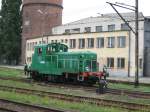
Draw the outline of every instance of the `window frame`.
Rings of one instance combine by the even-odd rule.
[[[61,39],[61,43],[64,43],[64,41],[65,40]]]
[[[68,34],[72,31],[69,29],[65,29],[65,33]]]
[[[42,50],[44,50],[40,47],[41,48],[37,48],[38,52],[38,55],[42,55]]]
[[[114,68],[114,64],[115,66],[114,61],[115,61],[113,57],[108,57],[107,60],[107,67],[110,68]]]
[[[76,47],[76,39],[70,39],[69,44],[69,48],[71,49],[75,49]]]
[[[120,69],[125,69],[125,58],[117,58],[117,68]]]
[[[99,32],[103,32],[103,26],[96,26],[95,28],[96,30],[94,31]],[[100,29],[102,30],[97,30]]]
[[[142,69],[143,69],[143,59],[141,57],[139,60],[139,68]]]
[[[105,42],[104,37],[98,37],[97,40],[97,48],[104,48]]]
[[[130,30],[130,29],[126,23],[122,23],[121,26],[121,30]]]
[[[83,38],[81,38],[77,41],[79,41],[79,47],[77,48],[81,49],[84,49],[85,47],[85,39]]]
[[[108,31],[115,31],[115,26],[116,28],[115,24],[110,24],[112,25],[108,25]]]
[[[107,45],[108,48],[115,48],[115,37],[107,37],[108,42]]]
[[[85,27],[84,29],[86,33],[92,32],[91,31],[91,27]]]
[[[118,35],[117,40],[118,46],[117,44],[118,48],[125,48],[126,46],[126,36],[119,36]]]
[[[65,43],[68,43],[68,39],[65,39]]]
[[[87,42],[88,40],[87,44],[87,48],[94,48],[94,38],[87,38]]]
[[[80,28],[73,28],[75,29],[71,29],[70,33],[80,33]]]

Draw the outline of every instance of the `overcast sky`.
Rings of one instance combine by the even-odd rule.
[[[73,21],[79,20],[79,19],[88,17],[93,16],[98,16],[97,12],[98,13],[102,14],[109,13],[113,13],[115,12],[110,5],[106,4],[107,1],[115,3],[115,2],[119,2],[129,4],[134,6],[135,4],[135,0],[64,0],[64,4],[62,5],[64,5],[63,18],[63,23],[67,23]],[[144,16],[150,16],[150,0],[139,0],[139,11],[143,12]],[[129,10],[124,10],[119,8],[119,11],[122,12],[129,12]]]
[[[102,14],[109,13],[114,13],[114,11],[107,3],[106,5],[106,1],[113,2],[113,3],[118,2],[127,3],[125,4],[135,5],[135,0],[62,0],[64,1],[63,4],[64,8],[63,13],[63,23],[66,23],[78,20],[84,18],[92,16],[98,16],[97,12],[98,13]],[[150,0],[139,0],[139,11],[143,12],[144,16],[150,16]],[[126,10],[119,9],[120,12],[128,12],[130,11]],[[1,0],[0,1],[1,3]]]

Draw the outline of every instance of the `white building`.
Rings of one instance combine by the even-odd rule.
[[[47,43],[56,42],[62,42],[63,39],[67,40],[69,46],[71,51],[76,51],[89,50],[98,53],[99,62],[101,63],[101,59],[105,60],[103,64],[108,66],[108,63],[115,65],[113,67],[109,67],[110,75],[129,76],[134,76],[135,74],[135,42],[135,36],[134,34],[128,27],[120,18],[117,14],[105,14],[98,17],[91,17],[80,20],[66,24],[56,27],[53,28],[53,36],[46,36],[43,38],[33,39],[27,40],[27,45],[28,47],[32,43],[41,43],[42,40],[49,42]],[[140,76],[150,76],[150,23],[150,18],[148,17],[144,17],[142,13],[139,13],[139,72]],[[135,30],[135,19],[134,13],[122,13],[123,17],[127,20],[133,29]],[[92,48],[85,47],[84,49],[79,49],[78,44],[80,47],[81,39],[85,39],[85,44],[89,45],[90,43],[94,44]],[[102,48],[98,48],[96,47],[99,40],[99,37],[102,37],[103,43],[104,44]],[[123,63],[124,68],[118,68],[118,65],[122,66]],[[28,58],[30,53],[27,52]],[[110,45],[114,47],[112,47],[108,46]],[[73,49],[72,47],[73,44]]]

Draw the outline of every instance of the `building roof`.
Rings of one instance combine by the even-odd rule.
[[[150,16],[146,16],[145,18],[150,19]]]
[[[63,26],[73,25],[80,24],[85,24],[95,22],[99,22],[97,21],[103,22],[115,20],[121,20],[121,19],[118,15],[117,13],[110,13],[106,14],[101,14],[101,15],[96,17],[92,17],[84,18],[80,20],[72,22],[62,25]],[[122,16],[128,21],[134,21],[135,19],[134,20],[135,16],[135,13],[134,12],[131,12],[127,13],[121,13]],[[144,17],[142,12],[140,12],[139,15],[139,19],[144,19]]]

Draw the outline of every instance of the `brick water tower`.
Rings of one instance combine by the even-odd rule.
[[[58,26],[62,24],[62,16],[63,4],[62,6],[63,0],[23,0],[23,6],[22,11],[23,23],[22,28],[23,26],[22,37],[22,63],[26,62],[25,61],[25,57],[26,41],[27,39],[39,37],[39,36],[50,35],[52,32],[52,28],[56,26]]]

